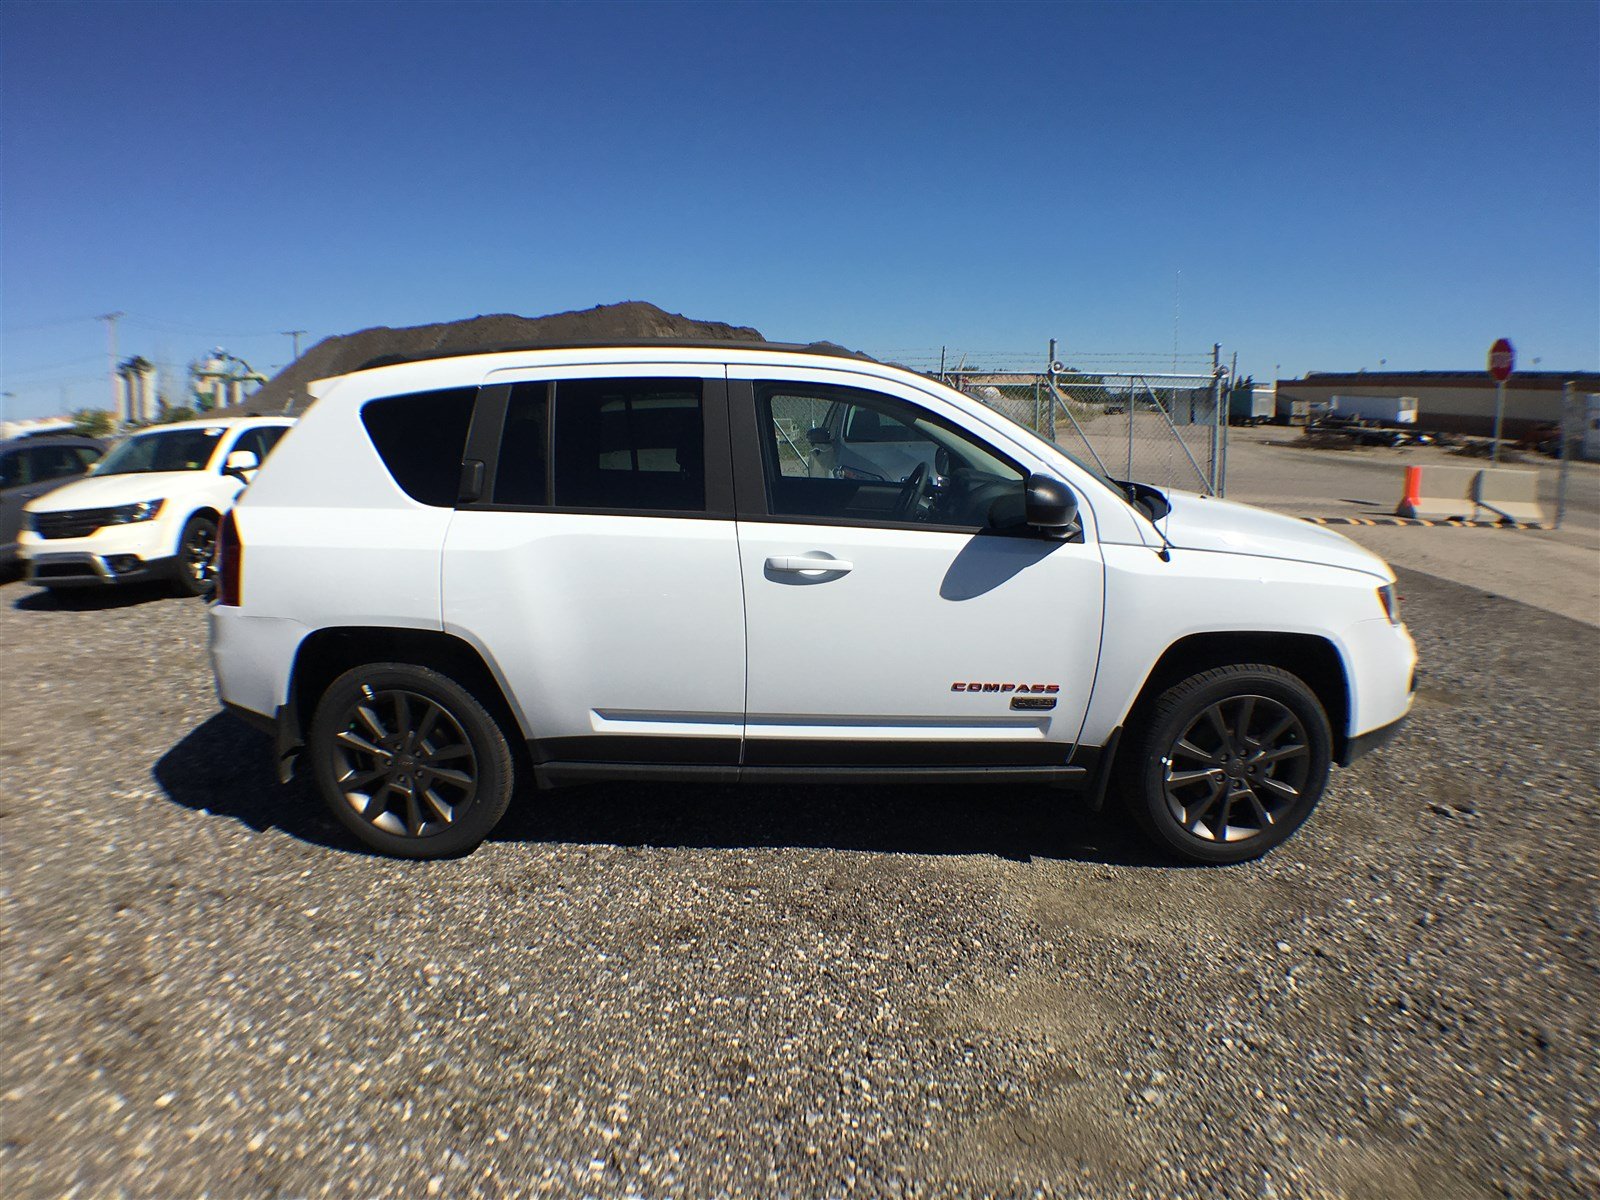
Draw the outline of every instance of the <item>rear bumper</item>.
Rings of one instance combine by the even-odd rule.
[[[1360,735],[1347,739],[1343,752],[1337,762],[1341,767],[1348,766],[1356,759],[1381,748],[1394,740],[1400,734],[1409,717],[1402,716],[1388,724]]]

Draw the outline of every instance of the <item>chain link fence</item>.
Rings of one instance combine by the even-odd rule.
[[[1110,477],[1221,495],[1225,489],[1228,384],[1218,350],[1207,356],[1075,355],[1066,363],[1054,360],[1054,345],[1045,363],[1029,366],[1024,354],[918,354],[895,356],[894,361],[937,377],[1097,467]]]

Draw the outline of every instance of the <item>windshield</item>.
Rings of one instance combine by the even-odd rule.
[[[196,471],[204,469],[224,431],[220,426],[171,430],[135,435],[110,452],[92,472],[96,475],[105,475],[159,472]]]

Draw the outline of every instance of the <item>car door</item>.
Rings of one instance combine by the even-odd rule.
[[[746,767],[1059,767],[1067,762],[1084,719],[1100,643],[1104,570],[1087,509],[1072,541],[1044,536],[1022,524],[1024,481],[1031,470],[1017,446],[965,430],[959,409],[907,385],[830,370],[731,366],[729,383],[749,664],[744,760]],[[875,432],[866,444],[885,449],[866,465],[846,456],[827,474],[817,472],[816,430]]]
[[[744,701],[744,619],[726,418],[726,383],[721,366],[630,364],[591,369],[551,368],[492,376],[481,392],[469,440],[467,496],[450,523],[444,554],[444,609],[447,629],[478,645],[498,668],[541,763],[691,765],[737,770]]]
[[[85,456],[84,449],[74,445],[46,444],[18,447],[6,453],[0,465],[0,546],[8,546],[16,542],[25,505],[31,500],[85,473],[93,458]]]
[[[21,522],[22,508],[34,494],[24,473],[25,463],[22,450],[0,451],[0,551],[8,551],[16,542]]]

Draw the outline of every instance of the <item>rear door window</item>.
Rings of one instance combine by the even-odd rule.
[[[704,430],[700,381],[687,379],[564,380],[556,386],[553,440],[552,496],[556,506],[651,511],[705,511]]]
[[[409,394],[370,401],[361,410],[361,419],[374,446],[396,483],[413,499],[432,506],[453,507],[457,501],[466,441],[477,389],[468,387]]]

